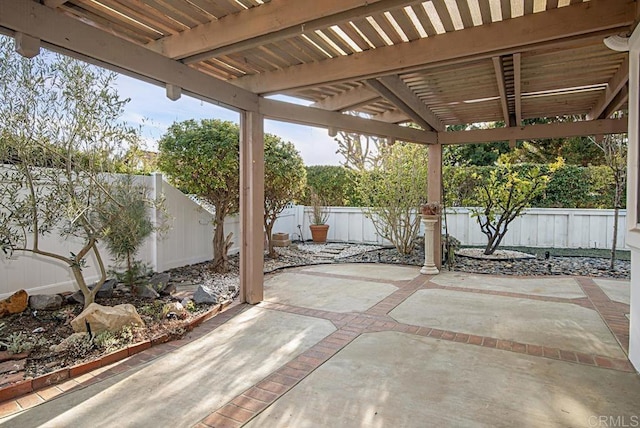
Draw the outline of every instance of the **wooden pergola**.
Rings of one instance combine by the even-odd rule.
[[[0,0],[0,32],[15,37],[17,52],[34,57],[42,46],[166,87],[168,98],[177,99],[183,93],[236,110],[241,113],[241,283],[243,300],[253,304],[262,300],[263,120],[267,118],[401,140],[429,145],[429,200],[440,201],[442,145],[630,132],[628,241],[633,248],[640,248],[640,230],[637,223],[637,193],[638,59],[633,52],[640,5],[636,0],[121,0]],[[640,368],[640,314],[631,311],[631,356]],[[575,116],[583,120],[545,125],[523,126],[523,120],[550,116]],[[500,121],[506,126],[495,129],[450,132],[447,126]],[[276,93],[307,100],[310,107],[271,99]],[[632,265],[632,282],[640,279],[640,251]],[[640,307],[640,286],[632,286],[632,307]],[[610,119],[619,110],[627,110],[629,119]],[[421,129],[402,126],[411,122]]]

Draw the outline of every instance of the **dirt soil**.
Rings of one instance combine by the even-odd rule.
[[[145,323],[145,327],[131,327],[114,334],[95,334],[93,340],[81,340],[73,342],[67,350],[55,353],[51,348],[59,344],[74,333],[69,322],[83,311],[83,305],[78,303],[67,303],[60,309],[52,311],[33,311],[28,308],[24,312],[5,317],[0,322],[0,389],[25,378],[39,376],[59,369],[94,360],[105,354],[113,352],[133,344],[156,338],[168,334],[171,340],[182,337],[188,330],[189,322],[211,308],[213,304],[188,305],[187,316],[183,319],[162,319],[162,308],[167,303],[182,300],[185,293],[153,299],[146,299],[134,297],[120,288],[114,291],[113,298],[96,298],[96,303],[106,306],[113,306],[126,303],[133,304]]]

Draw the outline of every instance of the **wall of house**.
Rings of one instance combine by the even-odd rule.
[[[631,250],[631,279],[630,302],[630,329],[629,358],[636,370],[640,371],[640,214],[639,210],[640,186],[640,27],[636,27],[629,41],[629,89],[628,134],[629,142],[628,146],[627,203],[629,214],[627,220],[627,242]]]

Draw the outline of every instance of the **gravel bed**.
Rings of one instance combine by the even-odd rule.
[[[515,259],[519,252],[505,252],[506,260],[486,260],[458,255],[450,271],[502,275],[532,276],[551,275],[584,276],[630,279],[630,261],[616,260],[614,271],[609,270],[610,262],[608,258],[588,257],[561,257],[551,256],[548,260],[540,256],[521,260]],[[407,256],[400,255],[394,248],[357,244],[335,243],[321,244],[303,243],[295,243],[287,248],[276,248],[279,257],[273,259],[265,256],[265,273],[272,272],[283,268],[316,264],[337,263],[380,263],[422,266],[424,262],[424,249],[418,244],[413,253]],[[214,274],[208,268],[208,264],[204,263],[178,268],[171,271],[172,282],[179,286],[197,285],[208,279],[230,284],[237,284],[239,280],[239,261],[238,254],[230,257],[231,272],[224,274]],[[444,265],[445,270],[450,269]]]

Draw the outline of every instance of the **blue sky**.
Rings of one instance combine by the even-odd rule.
[[[239,116],[236,112],[201,101],[184,95],[177,101],[172,101],[166,98],[164,88],[131,78],[121,74],[117,80],[117,89],[120,97],[132,99],[126,107],[123,119],[132,125],[141,127],[142,134],[146,148],[155,151],[157,147],[157,142],[173,122],[190,119],[214,118],[239,122]],[[342,158],[336,154],[337,144],[328,134],[326,129],[297,125],[277,121],[265,120],[265,131],[279,136],[286,141],[291,141],[299,151],[306,165],[338,165]]]

